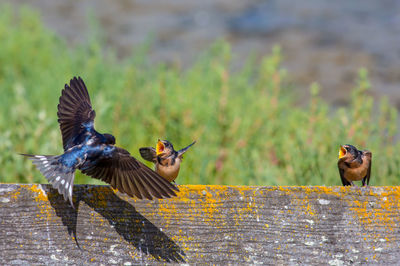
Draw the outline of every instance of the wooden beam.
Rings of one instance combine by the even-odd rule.
[[[342,187],[247,187],[191,185],[179,187],[181,191],[177,198],[152,201],[133,199],[114,191],[107,186],[76,185],[74,189],[74,200],[76,209],[72,209],[54,189],[47,185],[0,184],[0,264],[86,264],[91,263],[129,265],[145,263],[149,264],[171,262],[197,264],[327,264],[337,265],[356,263],[387,264],[398,264],[400,260],[400,187],[372,187],[368,188]]]

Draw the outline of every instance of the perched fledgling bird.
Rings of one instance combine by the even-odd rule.
[[[341,179],[343,186],[354,185],[353,181],[357,181],[362,180],[362,187],[369,184],[372,162],[372,154],[369,150],[360,151],[355,147],[348,144],[340,146],[339,155],[338,166]]]
[[[175,151],[173,145],[169,141],[165,140],[158,140],[155,150],[153,147],[144,147],[139,149],[142,158],[155,164],[155,171],[160,175],[170,182],[174,181],[178,175],[180,169],[180,165],[183,158],[183,154],[193,145],[197,142],[195,141],[186,147],[178,151]]]
[[[40,171],[57,190],[73,205],[72,196],[75,170],[79,169],[82,173],[110,184],[121,192],[133,196],[150,199],[157,198],[168,198],[176,195],[174,191],[179,191],[177,187],[167,181],[158,174],[131,156],[129,152],[121,148],[115,146],[115,137],[110,134],[101,134],[94,129],[95,112],[92,107],[87,89],[82,79],[74,77],[70,82],[70,87],[66,84],[59,101],[57,114],[62,136],[64,152],[61,156],[35,155],[21,154],[29,157]]]

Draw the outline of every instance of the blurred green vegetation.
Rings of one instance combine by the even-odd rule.
[[[0,17],[0,110],[0,182],[46,182],[45,178],[35,169],[31,162],[17,153],[50,154],[62,154],[62,144],[56,115],[58,100],[62,87],[74,76],[81,76],[86,83],[97,115],[95,123],[98,131],[115,135],[118,145],[130,151],[135,157],[139,158],[138,148],[144,146],[154,146],[158,138],[170,140],[176,148],[181,148],[195,140],[196,144],[187,152],[177,182],[182,184],[277,185],[341,185],[336,163],[339,145],[349,143],[363,149],[368,148],[373,154],[372,185],[389,185],[398,184],[399,144],[394,138],[397,133],[397,113],[384,97],[378,104],[367,94],[370,87],[365,69],[361,70],[347,108],[334,109],[319,98],[317,84],[312,84],[310,90],[310,100],[306,107],[297,107],[295,103],[294,86],[287,83],[287,73],[280,67],[281,55],[278,47],[259,64],[250,59],[240,70],[231,71],[230,66],[231,52],[228,44],[220,41],[203,54],[194,65],[184,70],[163,64],[152,65],[147,59],[148,52],[145,46],[133,51],[132,56],[119,60],[111,50],[105,50],[98,25],[92,20],[93,30],[86,43],[72,47],[43,26],[39,14],[27,8],[16,10],[7,6],[1,6]],[[101,183],[79,173],[76,183]]]

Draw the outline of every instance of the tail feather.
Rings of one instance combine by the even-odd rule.
[[[73,202],[73,198],[72,196],[74,179],[75,169],[70,167],[66,166],[59,161],[60,156],[34,155],[24,154],[20,154],[30,158],[33,162],[33,163],[37,168],[46,178],[59,193],[63,195],[65,201],[69,200],[72,207],[74,207]]]
[[[197,142],[195,141],[194,140],[191,144],[186,147],[181,149],[181,150],[178,151],[178,155],[181,159],[183,155],[192,145],[193,145]]]

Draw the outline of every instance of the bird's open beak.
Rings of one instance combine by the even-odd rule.
[[[339,159],[345,156],[347,152],[345,148],[342,146],[340,146],[339,153],[338,159],[339,157]]]
[[[164,153],[165,147],[161,140],[158,140],[156,148],[156,152],[157,156],[160,155],[162,155]]]

